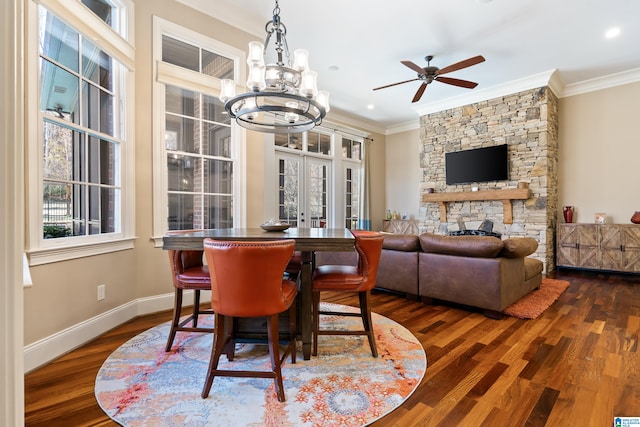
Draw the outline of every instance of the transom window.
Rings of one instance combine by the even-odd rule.
[[[222,104],[218,99],[220,79],[238,79],[239,51],[195,32],[156,17],[154,21],[154,56],[157,69],[157,77],[154,87],[154,98],[163,101],[154,103],[161,126],[154,135],[154,169],[158,178],[154,182],[154,191],[156,195],[154,207],[154,235],[159,236],[167,230],[206,229],[233,227],[238,222],[239,174],[238,137]]]

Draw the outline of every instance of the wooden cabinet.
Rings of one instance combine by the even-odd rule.
[[[569,267],[640,273],[640,226],[632,224],[559,224],[557,238],[557,257],[556,264],[560,267]]]
[[[601,269],[632,272],[640,272],[640,226],[636,225],[626,225],[622,226],[612,225],[600,225]]]
[[[557,237],[557,258],[556,265],[561,266],[589,268],[599,268],[600,264],[598,254],[598,225],[594,224],[560,224]]]
[[[419,228],[417,220],[383,220],[383,230],[381,231],[397,234],[410,234],[419,235]]]

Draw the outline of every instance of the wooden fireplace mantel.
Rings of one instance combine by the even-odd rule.
[[[486,190],[466,192],[424,193],[421,201],[429,203],[431,202],[438,203],[440,211],[440,222],[447,222],[447,211],[446,202],[473,201],[500,201],[503,203],[504,219],[504,223],[509,224],[513,224],[512,204],[512,200],[527,200],[530,196],[530,192],[529,188],[521,183],[520,188],[497,190]]]

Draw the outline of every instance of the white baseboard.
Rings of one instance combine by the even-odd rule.
[[[174,293],[160,295],[138,299],[122,305],[35,342],[24,347],[24,372],[27,373],[51,361],[108,331],[138,316],[171,309],[174,303]],[[183,302],[185,306],[193,304],[193,292],[185,292]],[[208,292],[201,292],[201,301],[206,301],[210,297]]]

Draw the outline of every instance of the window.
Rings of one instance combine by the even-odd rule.
[[[134,174],[124,166],[132,154],[131,142],[133,131],[129,117],[133,114],[126,93],[132,80],[133,49],[114,31],[114,27],[126,28],[126,11],[133,7],[126,2],[86,1],[77,4],[73,12],[57,2],[43,2],[44,6],[30,4],[29,17],[38,27],[36,57],[29,60],[33,87],[39,109],[28,117],[39,125],[29,135],[30,144],[35,148],[30,159],[29,201],[39,209],[30,209],[30,237],[29,246],[31,263],[36,264],[96,254],[130,247],[133,234],[133,214],[125,212],[123,201],[131,197],[132,189],[125,186],[126,177]],[[96,253],[81,246],[101,244]],[[80,248],[62,251],[64,247]],[[109,246],[104,243],[120,241]]]
[[[82,0],[82,3],[88,8],[98,17],[104,22],[115,30],[118,30],[117,22],[119,21],[115,18],[118,12],[118,8],[112,3],[108,1],[102,0]]]
[[[166,85],[165,145],[167,154],[168,196],[168,229],[173,230],[212,228],[227,228],[233,226],[233,161],[231,157],[231,133],[229,116],[223,113],[224,107],[216,98],[173,86]]]
[[[166,230],[176,230],[232,227],[240,223],[241,213],[240,195],[241,189],[239,177],[243,168],[239,156],[241,136],[232,125],[223,105],[217,98],[221,79],[240,79],[240,68],[237,64],[245,57],[242,52],[199,34],[156,17],[154,21],[154,54],[158,77],[154,85],[154,98],[163,102],[154,102],[158,124],[154,137],[154,170],[159,178],[154,181],[155,202],[154,209],[154,235],[162,236]],[[156,244],[161,245],[161,238],[156,236]]]
[[[344,167],[344,178],[345,188],[344,192],[345,198],[345,228],[354,229],[358,228],[359,220],[360,202],[361,162],[361,154],[362,142],[342,137],[342,156]]]

